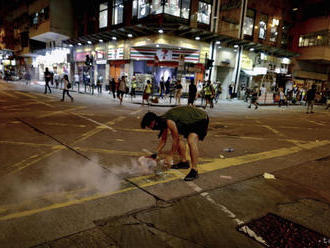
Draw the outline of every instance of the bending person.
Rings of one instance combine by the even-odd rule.
[[[189,146],[191,161],[191,169],[184,179],[186,181],[190,181],[198,178],[198,169],[197,167],[199,154],[198,147],[198,140],[203,140],[207,134],[209,119],[207,113],[194,107],[188,106],[179,107],[173,108],[161,116],[159,116],[152,112],[146,113],[142,120],[141,125],[142,128],[148,127],[153,130],[160,130],[158,137],[161,138],[157,148],[156,153],[151,156],[156,159],[158,153],[160,153],[164,147],[166,143],[168,135],[168,131],[170,131],[172,138],[172,146],[169,159],[172,169],[186,169],[190,168],[189,163],[186,157],[185,144],[182,137],[186,138]],[[172,166],[173,155],[178,152],[182,160],[178,163]]]

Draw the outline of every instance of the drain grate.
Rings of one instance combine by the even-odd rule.
[[[257,236],[261,237],[267,243],[268,247],[275,248],[330,248],[330,238],[327,237],[312,230],[271,213],[258,219],[252,221],[242,226],[238,227],[239,231],[243,232],[243,227],[247,227],[254,231]]]

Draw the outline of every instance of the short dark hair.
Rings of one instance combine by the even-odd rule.
[[[155,113],[151,112],[147,112],[144,116],[141,122],[141,128],[145,129],[146,126],[149,126],[152,121],[157,119],[158,116]]]

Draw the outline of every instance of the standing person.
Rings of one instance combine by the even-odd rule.
[[[161,93],[160,91],[160,96],[162,99],[165,92],[165,86],[164,77],[161,77],[160,83],[160,87]]]
[[[190,84],[189,87],[188,100],[188,104],[189,106],[193,106],[194,104],[194,100],[195,102],[197,92],[197,88],[195,84],[193,79],[192,79]]]
[[[120,104],[122,104],[124,94],[126,93],[126,81],[124,76],[123,75],[120,81],[119,79],[118,92],[118,97],[120,101]]]
[[[112,78],[109,83],[110,85],[110,89],[112,92],[114,100],[116,97],[115,93],[116,95],[116,83],[114,78]],[[109,92],[110,94],[110,91]]]
[[[314,113],[313,111],[313,107],[316,94],[317,88],[315,84],[313,84],[311,89],[308,90],[306,94],[307,112],[306,110],[307,115],[309,113],[309,109],[310,109],[310,113]]]
[[[215,107],[213,106],[214,90],[213,86],[212,86],[210,81],[208,80],[205,86],[204,87],[204,93],[206,102],[204,108],[204,110],[207,106],[207,104],[210,104],[210,108],[211,108]]]
[[[279,91],[280,91],[279,94],[280,97],[279,106],[280,107],[283,105],[281,104],[285,105],[285,95],[282,88],[280,88]]]
[[[250,106],[249,104],[248,108],[251,108],[252,103],[255,107],[255,111],[258,107],[258,105],[257,101],[259,93],[258,91],[258,87],[253,87],[255,88],[251,91],[251,95]]]
[[[153,130],[160,130],[158,137],[161,138],[156,150],[156,153],[151,156],[155,158],[162,150],[166,144],[168,133],[170,131],[172,138],[172,146],[170,154],[166,161],[167,164],[171,166],[172,169],[186,169],[191,168],[189,172],[184,179],[186,181],[190,181],[198,178],[198,169],[197,167],[199,154],[198,147],[198,140],[203,140],[207,134],[209,119],[206,112],[191,106],[179,106],[171,109],[162,116],[158,116],[154,113],[150,112],[146,113],[142,120],[141,125],[143,129],[147,127]],[[189,146],[191,161],[191,167],[189,166],[189,162],[187,161],[185,145],[182,137],[186,138]],[[173,156],[178,152],[182,160],[173,166]]]
[[[59,86],[59,80],[60,82],[59,78],[59,74],[57,73],[56,72],[54,76],[55,86],[57,90]]]
[[[100,93],[101,95],[102,91],[103,78],[104,77],[100,76],[97,81],[97,89],[99,95]]]
[[[325,92],[326,96],[325,94],[326,98],[326,110],[329,109],[330,105],[330,90],[328,87],[326,90],[326,94]]]
[[[230,99],[232,99],[232,95],[233,87],[231,83],[228,88],[229,98]]]
[[[222,91],[222,84],[219,82],[218,81],[216,88],[215,92],[216,90],[215,98],[215,103],[218,103],[219,97],[221,95]]]
[[[50,71],[49,71],[47,66],[44,73],[45,85],[45,89],[44,94],[47,94],[47,88],[49,91],[50,94],[51,92],[51,90],[49,84],[51,81],[52,76],[51,75]]]
[[[169,76],[167,80],[165,83],[165,95],[167,96],[170,92],[170,86],[171,80],[170,82],[171,78]]]
[[[25,76],[26,84],[27,85],[29,85],[31,80],[31,76],[29,72],[30,71],[26,71],[25,75],[23,76]]]
[[[136,91],[135,93],[137,85],[136,78],[137,77],[133,76],[131,82],[131,98],[136,97]]]
[[[64,101],[65,97],[65,92],[70,98],[72,103],[74,101],[73,97],[69,94],[69,90],[71,87],[71,83],[70,83],[67,75],[64,75],[63,80],[64,85],[63,90],[63,95],[61,101]]]
[[[151,93],[152,89],[152,85],[150,80],[147,80],[147,85],[145,87],[142,100],[142,105],[144,105],[144,101],[146,100],[148,105],[149,103],[149,97]]]
[[[181,101],[182,89],[183,88],[180,80],[179,79],[176,83],[175,89],[176,88],[175,96],[175,100],[176,104],[180,105],[181,104],[180,101]]]

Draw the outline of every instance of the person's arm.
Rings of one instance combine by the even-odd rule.
[[[178,130],[174,121],[170,120],[167,120],[167,125],[170,131],[171,131],[172,139],[172,147],[170,155],[172,156],[177,152],[179,144],[179,135]]]
[[[157,151],[156,149],[157,154],[160,153],[166,144],[167,138],[168,129],[167,128],[163,130],[161,137],[161,139],[157,147]]]

